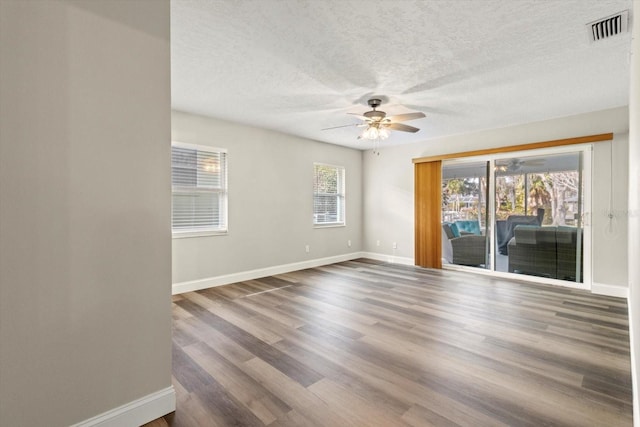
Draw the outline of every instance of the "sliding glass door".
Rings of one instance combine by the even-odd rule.
[[[489,269],[491,259],[489,255],[491,228],[491,223],[488,217],[487,200],[489,184],[489,164],[486,160],[476,162],[451,162],[443,164],[442,173],[442,252],[443,263],[459,265]]]
[[[474,159],[442,162],[442,256],[444,265],[481,268],[507,274],[521,274],[547,281],[559,280],[576,284],[584,283],[585,237],[582,220],[585,209],[585,150],[563,150],[524,151],[516,155],[495,155],[482,160]]]
[[[583,165],[582,152],[547,155],[524,156],[495,159],[495,223],[497,248],[495,262],[496,270],[500,271],[575,282],[583,282],[583,233],[581,220],[583,211]]]

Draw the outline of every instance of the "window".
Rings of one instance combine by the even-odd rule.
[[[320,164],[314,164],[314,203],[313,207],[314,215],[314,225],[343,225],[345,221],[345,171],[343,167]]]
[[[199,234],[224,233],[227,229],[227,151],[208,147],[173,142],[172,147],[172,228],[174,236]]]

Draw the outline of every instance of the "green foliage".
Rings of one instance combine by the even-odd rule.
[[[338,194],[338,175],[337,170],[334,166],[319,165],[315,165],[316,179],[314,185],[315,189],[315,193],[326,194]]]
[[[455,219],[473,219],[478,218],[478,195],[480,191],[480,178],[455,178],[442,181],[442,207],[443,211],[451,211],[458,212]]]

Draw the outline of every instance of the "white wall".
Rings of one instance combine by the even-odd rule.
[[[616,162],[626,157],[628,136],[628,115],[626,107],[593,113],[467,134],[429,140],[425,142],[382,149],[379,157],[365,151],[363,159],[364,203],[364,251],[406,258],[414,259],[414,173],[413,158],[485,148],[513,145],[611,132],[615,133],[614,138]],[[606,285],[627,286],[626,242],[624,232],[626,228],[626,218],[622,215],[618,222],[620,236],[619,241],[594,232],[595,255],[594,260],[594,278]],[[608,204],[609,185],[597,185],[593,208],[593,228],[599,230],[604,229]],[[626,210],[627,181],[625,167],[619,167],[614,174],[616,193],[614,209],[621,212]],[[607,142],[605,146],[597,148],[593,156],[596,177],[609,176],[609,152]],[[393,249],[393,242],[397,242],[397,250]],[[428,126],[423,131],[428,132]]]
[[[170,98],[169,1],[156,0],[125,2],[54,1],[4,1],[0,1],[0,425],[10,427],[70,426],[157,392],[171,391],[170,231]],[[153,418],[164,414],[151,412]]]
[[[172,115],[172,136],[174,141],[213,146],[228,149],[229,231],[227,235],[173,239],[173,285],[199,280],[204,281],[198,287],[215,284],[214,278],[260,269],[359,252],[362,245],[362,187],[361,164],[362,155],[360,151],[206,117],[174,111]],[[313,166],[314,162],[344,166],[346,173],[346,226],[331,228],[313,228]],[[305,252],[305,245],[310,245],[310,253]],[[353,242],[351,247],[346,246],[349,239]]]
[[[628,238],[627,204],[628,188],[628,164],[627,160],[629,147],[628,133],[619,133],[614,136],[614,141],[595,143],[593,149],[593,165],[592,194],[593,202],[592,249],[593,275],[594,289],[599,284],[628,287],[628,264],[626,254]],[[612,193],[611,205],[613,209],[609,210],[609,201]],[[610,220],[608,216],[609,212],[613,215]]]
[[[632,17],[632,39],[630,72],[629,133],[629,183],[630,189],[628,198],[629,226],[629,238],[628,250],[630,298],[629,303],[631,351],[634,393],[634,426],[640,427],[640,389],[638,376],[640,371],[640,264],[640,214],[640,78],[640,1],[636,0],[633,2]]]

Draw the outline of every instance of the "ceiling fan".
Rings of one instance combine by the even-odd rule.
[[[521,170],[523,166],[541,166],[545,164],[545,159],[539,159],[525,160],[517,158],[511,158],[513,159],[496,160],[496,170],[503,172],[517,172]]]
[[[386,113],[376,109],[381,105],[382,101],[377,98],[368,99],[368,105],[373,109],[362,114],[348,113],[357,117],[363,121],[363,123],[339,126],[322,129],[326,130],[353,126],[366,128],[357,139],[383,140],[389,137],[391,130],[415,133],[419,131],[419,128],[399,123],[406,121],[418,119],[426,117],[424,113],[420,112],[401,114],[387,117]]]

